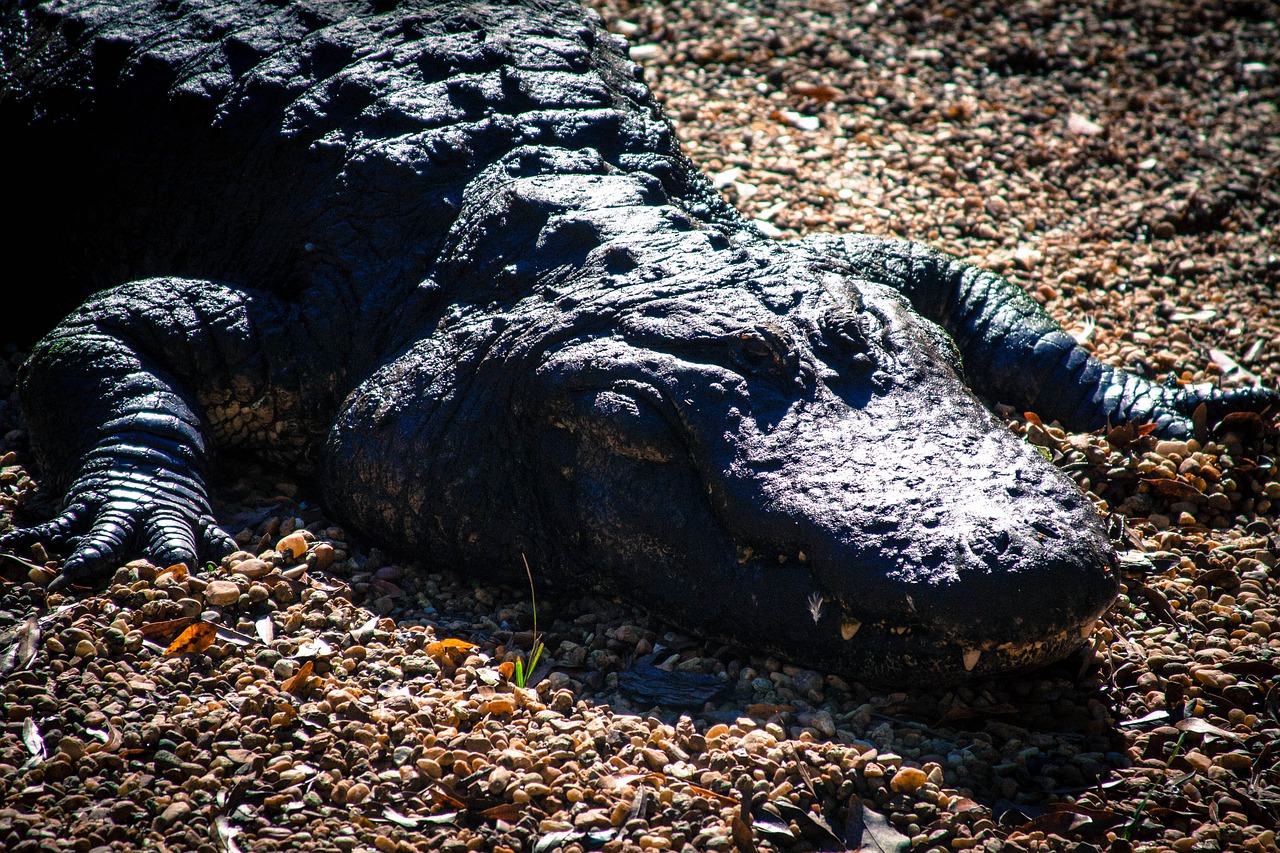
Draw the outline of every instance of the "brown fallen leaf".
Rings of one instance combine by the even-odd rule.
[[[685,789],[693,794],[709,798],[728,805],[737,804],[737,799],[697,785],[688,784]]]
[[[122,744],[122,734],[114,725],[108,723],[108,730],[89,729],[85,732],[99,738],[97,742],[88,744],[85,749],[85,754],[92,754],[98,752],[104,752],[108,753],[115,752]]]
[[[181,617],[176,619],[147,623],[138,628],[144,637],[151,638],[171,635],[186,629],[194,622],[194,617]]]
[[[1177,721],[1174,725],[1178,730],[1204,734],[1210,734],[1234,742],[1239,742],[1243,740],[1241,736],[1210,723],[1202,718],[1196,717],[1188,717]]]
[[[1156,427],[1155,423],[1136,424],[1129,422],[1113,428],[1106,432],[1106,440],[1116,449],[1125,450],[1140,444],[1150,444]]]
[[[172,655],[189,654],[203,652],[211,646],[217,637],[217,626],[212,623],[198,622],[190,626],[179,635],[165,650],[165,655]]]
[[[1172,500],[1189,500],[1195,498],[1203,498],[1204,494],[1200,490],[1188,483],[1179,480],[1164,478],[1144,478],[1143,480],[1151,490],[1162,497]]]
[[[511,823],[518,821],[523,814],[525,810],[521,804],[513,803],[504,803],[485,809],[481,812],[481,816],[487,819],[494,820],[502,820]]]
[[[826,84],[818,84],[803,82],[796,82],[790,86],[792,92],[803,97],[810,97],[821,102],[831,102],[843,96],[844,92],[839,88]]]
[[[286,692],[296,695],[301,695],[305,690],[312,675],[314,664],[314,660],[306,660],[295,674],[284,681],[281,685],[281,689]]]
[[[455,638],[448,638],[429,643],[425,648],[426,654],[439,661],[454,664],[459,662],[471,651],[477,648],[477,645]]]

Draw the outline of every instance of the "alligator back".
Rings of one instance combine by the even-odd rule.
[[[85,2],[10,10],[1,38],[0,124],[23,164],[16,189],[25,209],[24,226],[10,234],[12,254],[44,256],[59,294],[58,314],[98,288],[158,274],[208,278],[293,296],[321,283],[362,292],[412,287],[422,279],[460,207],[463,188],[487,165],[525,145],[592,150],[618,170],[649,172],[695,216],[735,217],[688,165],[639,75],[594,14],[572,4],[510,0],[428,3],[297,3],[142,0],[126,4]]]

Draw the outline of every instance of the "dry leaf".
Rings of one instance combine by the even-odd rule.
[[[821,102],[828,102],[833,101],[843,96],[843,91],[833,86],[825,84],[817,84],[802,82],[798,82],[791,85],[792,92],[800,96],[811,97]]]
[[[298,648],[295,657],[302,658],[331,657],[335,652],[332,646],[326,641],[320,638],[313,638],[302,643]]]
[[[737,799],[725,795],[703,787],[691,784],[687,784],[686,790],[691,793],[721,802],[725,804],[737,804]]]
[[[755,853],[756,849],[753,838],[753,832],[750,824],[739,815],[735,814],[732,819],[732,839],[739,853]]]
[[[301,695],[305,689],[312,674],[314,668],[314,664],[313,660],[307,660],[294,675],[285,680],[281,685],[281,689],[286,692],[296,695]]]
[[[14,664],[14,669],[19,671],[27,669],[35,659],[38,649],[41,634],[38,617],[30,616],[24,623],[19,631]]]
[[[33,719],[29,717],[23,721],[22,736],[23,743],[31,754],[34,762],[43,761],[47,753],[43,738]]]
[[[255,623],[255,629],[257,634],[264,644],[271,644],[274,639],[274,625],[270,614],[260,617]]]
[[[1189,717],[1177,721],[1174,725],[1179,731],[1190,731],[1196,733],[1214,735],[1233,742],[1242,742],[1242,736],[1216,726],[1201,718],[1195,717]]]
[[[270,719],[271,726],[280,727],[291,724],[298,716],[298,712],[297,708],[287,701],[277,701],[276,706],[276,711]]]
[[[122,736],[120,730],[108,722],[108,730],[102,730],[90,728],[86,729],[86,733],[98,738],[100,742],[87,745],[85,749],[86,754],[92,754],[98,752],[110,753],[116,751],[122,743]]]
[[[508,681],[512,679],[515,671],[515,663],[510,661],[504,661],[496,668],[501,676]]]
[[[1187,500],[1204,496],[1200,490],[1188,483],[1179,480],[1164,478],[1144,478],[1150,489],[1161,496],[1171,500]]]
[[[469,652],[477,648],[474,644],[455,638],[447,638],[427,644],[425,653],[439,661],[447,661],[451,663],[457,663]]]
[[[513,803],[503,803],[486,809],[481,812],[482,817],[493,820],[502,820],[511,823],[518,821],[525,811],[521,804]]]
[[[910,838],[888,822],[884,815],[867,807],[862,802],[862,820],[864,828],[861,843],[863,849],[880,853],[904,853],[911,848]]]
[[[212,623],[199,622],[192,625],[182,632],[165,650],[165,655],[177,655],[203,652],[211,646],[217,637],[217,626]]]
[[[142,625],[139,630],[147,638],[154,638],[160,636],[168,636],[184,630],[194,622],[194,617],[181,617],[176,619],[149,623]]]

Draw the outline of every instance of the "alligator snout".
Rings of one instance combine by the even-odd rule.
[[[974,673],[1026,668],[1052,661],[1076,648],[1115,595],[1114,557],[1098,514],[1075,485],[996,421],[971,397],[895,394],[893,387],[856,407],[847,407],[837,394],[794,409],[788,419],[736,443],[737,452],[755,459],[729,467],[717,515],[756,565],[744,575],[767,591],[769,606],[786,617],[769,621],[777,636],[804,637],[805,659],[882,681],[954,680]],[[815,614],[810,602],[824,602]],[[805,557],[792,564],[789,553]]]

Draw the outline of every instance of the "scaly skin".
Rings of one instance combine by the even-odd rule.
[[[360,4],[143,3],[10,8],[0,38],[0,128],[26,168],[17,180],[34,207],[6,249],[46,259],[42,287],[88,300],[37,344],[20,380],[33,448],[65,508],[52,522],[4,536],[5,548],[42,540],[68,553],[59,585],[93,583],[136,554],[189,563],[232,547],[210,515],[204,480],[215,446],[242,448],[324,470],[328,505],[372,539],[445,566],[510,574],[526,555],[544,580],[626,596],[691,629],[880,682],[938,681],[1040,665],[1074,650],[1116,593],[1115,558],[1094,508],[1067,478],[1006,430],[965,387],[960,362],[976,388],[1084,429],[1127,418],[1154,420],[1166,435],[1183,432],[1194,406],[1266,408],[1273,392],[1172,392],[1097,363],[1007,282],[918,245],[854,235],[778,245],[757,234],[691,167],[625,51],[593,15],[565,2],[412,4],[381,12]]]

